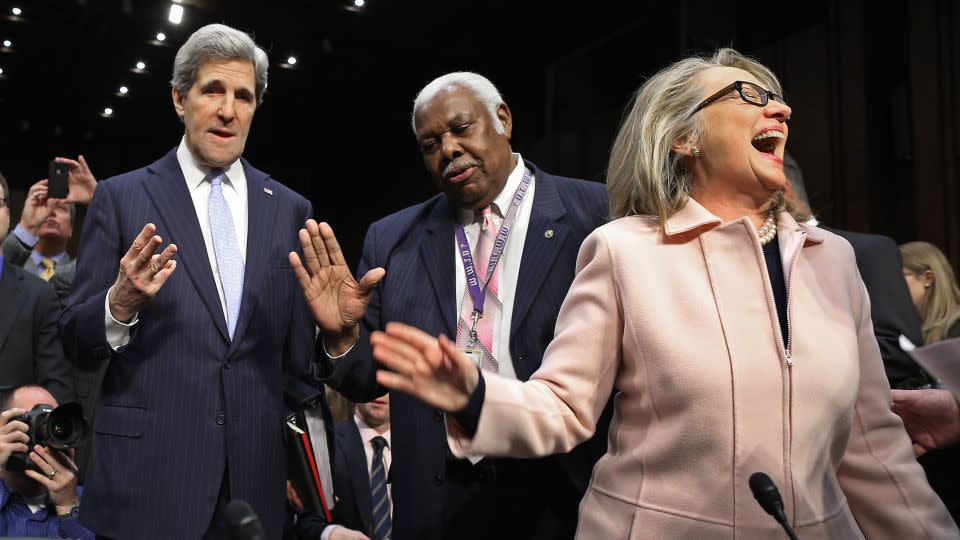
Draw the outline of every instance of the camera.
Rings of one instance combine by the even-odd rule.
[[[38,404],[30,411],[20,416],[12,418],[11,421],[20,421],[27,424],[29,440],[28,447],[32,450],[35,445],[40,445],[50,449],[65,450],[75,447],[81,442],[88,433],[89,427],[83,416],[81,403],[71,402],[55,408],[47,404]],[[9,456],[5,469],[16,471],[34,470],[40,472],[38,468],[28,456],[27,452],[14,452]]]

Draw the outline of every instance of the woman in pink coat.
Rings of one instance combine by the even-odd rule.
[[[728,48],[709,58],[687,58],[657,73],[640,88],[612,149],[608,177],[612,222],[590,234],[580,250],[577,274],[559,316],[554,339],[539,370],[525,383],[481,372],[453,343],[395,323],[372,337],[376,357],[390,370],[377,373],[382,385],[409,393],[449,413],[447,427],[450,446],[456,455],[537,456],[567,451],[590,436],[611,391],[617,394],[607,453],[594,467],[590,488],[581,504],[578,538],[784,538],[782,529],[756,502],[747,481],[756,472],[766,473],[781,490],[786,521],[800,538],[960,538],[960,533],[924,477],[899,418],[890,411],[891,398],[871,324],[869,301],[848,242],[829,232],[801,224],[806,218],[784,202],[782,158],[791,110],[772,71]]]

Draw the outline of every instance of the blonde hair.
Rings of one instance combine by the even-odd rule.
[[[607,174],[611,218],[638,215],[657,216],[662,224],[686,203],[692,184],[692,174],[683,165],[683,156],[673,151],[674,142],[684,137],[692,143],[698,141],[706,129],[703,115],[690,113],[704,99],[702,86],[697,77],[707,69],[720,66],[740,68],[755,76],[763,87],[779,95],[783,94],[780,83],[770,69],[730,48],[722,48],[709,57],[692,57],[681,60],[656,73],[640,87],[631,100],[631,104],[611,151]],[[788,209],[800,222],[810,218],[799,212],[780,195],[772,197],[770,204],[775,210]]]
[[[919,314],[921,319],[924,342],[930,344],[944,339],[951,326],[960,318],[960,288],[957,283],[954,271],[943,253],[935,246],[927,242],[916,241],[906,243],[900,246],[904,269],[920,279],[927,270],[933,274],[933,282],[926,291],[924,304]]]

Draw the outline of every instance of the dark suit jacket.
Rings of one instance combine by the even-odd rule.
[[[594,462],[605,452],[609,406],[594,438],[569,454],[534,460],[486,460],[475,466],[452,457],[448,448],[443,414],[404,394],[395,392],[391,394],[391,428],[393,447],[392,495],[394,503],[393,536],[396,540],[494,538],[572,538],[574,531],[578,505],[585,491]],[[401,321],[433,334],[456,335],[454,224],[456,219],[454,206],[445,195],[438,195],[425,202],[400,211],[373,224],[367,234],[358,276],[379,265],[388,271],[371,302],[363,322],[359,341],[345,357],[332,361],[323,354],[322,379],[353,401],[367,402],[386,392],[375,381],[376,362],[372,358],[368,334],[392,321]],[[574,275],[576,256],[584,238],[607,219],[607,190],[600,184],[550,175],[528,163],[535,170],[535,191],[511,321],[510,351],[518,378],[525,381],[540,365],[544,350],[553,337],[556,317]]]
[[[32,274],[37,275],[36,266],[30,258],[31,248],[22,244],[18,238],[11,231],[2,243],[3,255],[10,263],[23,268]],[[65,255],[58,266],[57,264],[56,273],[65,272],[74,272],[76,263],[75,259],[71,259],[69,255]]]
[[[332,472],[336,502],[334,510],[334,523],[363,533],[373,539],[372,522],[372,498],[365,450],[355,421],[352,417],[336,425],[335,431],[336,449],[334,455]],[[323,517],[311,513],[302,515],[296,526],[297,537],[304,539],[319,539],[321,534],[329,525]]]
[[[234,339],[230,340],[197,216],[174,150],[155,163],[100,183],[86,216],[75,281],[59,330],[73,360],[94,367],[108,361],[96,414],[81,522],[99,534],[115,538],[200,538],[209,527],[225,472],[228,476],[231,497],[250,502],[270,538],[280,538],[284,514],[286,463],[282,429],[284,370],[299,376],[308,375],[315,348],[315,325],[287,260],[287,253],[299,247],[297,232],[312,213],[310,202],[243,161],[248,193],[248,234],[242,302]],[[177,269],[149,305],[140,312],[128,345],[115,353],[105,339],[104,298],[116,278],[118,262],[147,222],[155,223],[163,241],[177,243]]]
[[[880,347],[886,373],[891,387],[910,387],[930,380],[926,374],[900,347],[899,338],[901,333],[917,346],[924,344],[920,321],[903,277],[902,259],[896,243],[889,237],[822,227],[848,240],[854,250],[857,264],[871,301],[871,315],[875,334]]]
[[[66,361],[57,333],[57,321],[60,311],[53,287],[48,283],[5,260],[3,264],[3,274],[0,280],[0,336],[0,387],[11,387],[27,384],[37,384],[45,387],[62,404],[74,399],[69,365]]]

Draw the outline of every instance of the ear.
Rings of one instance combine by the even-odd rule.
[[[931,270],[925,270],[921,275],[921,280],[924,284],[925,287],[931,287],[935,282],[935,276]]]
[[[185,113],[183,101],[186,96],[182,95],[176,87],[173,87],[171,91],[172,99],[175,110],[179,118],[183,120]]]
[[[692,145],[686,136],[684,136],[675,140],[672,146],[672,151],[678,154],[688,157],[692,157],[693,154],[692,149]]]
[[[509,141],[512,135],[512,115],[507,103],[502,103],[498,106],[497,113],[497,117],[504,129],[504,134]]]

